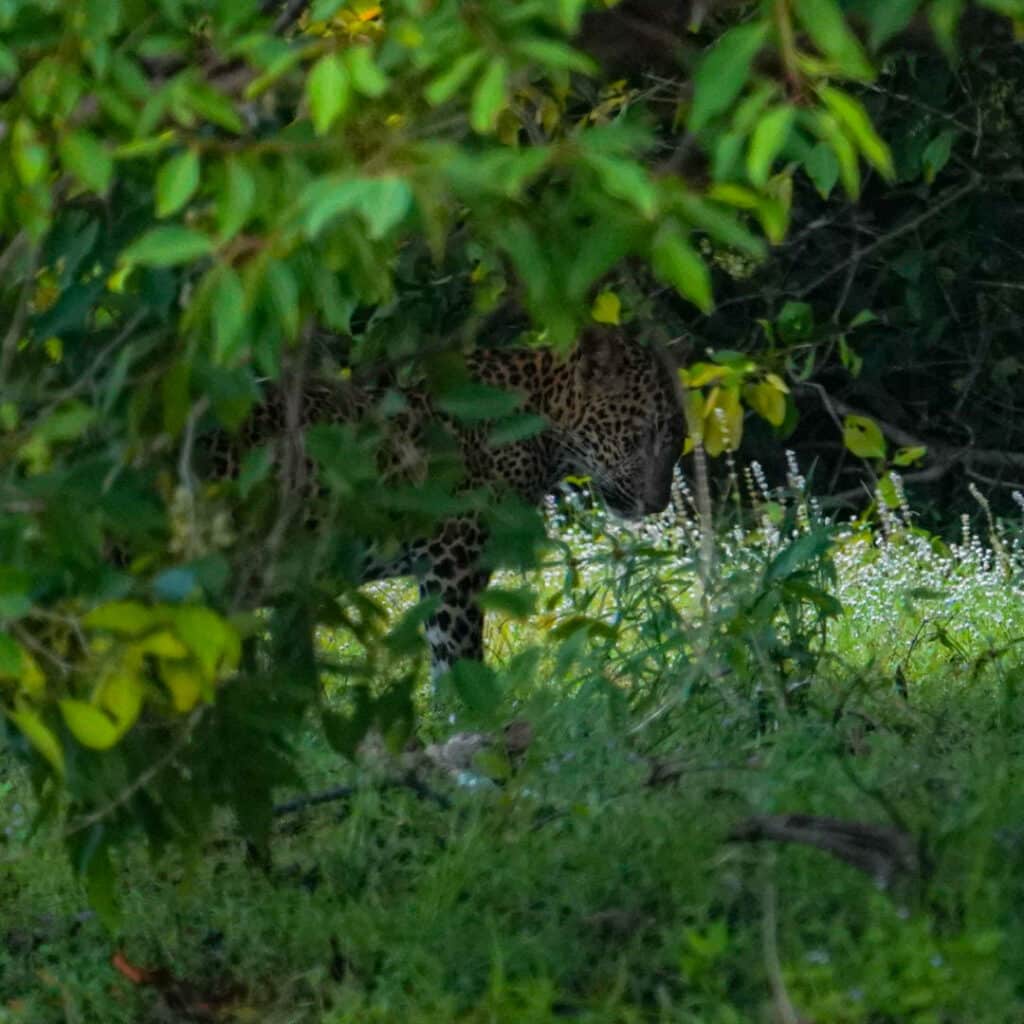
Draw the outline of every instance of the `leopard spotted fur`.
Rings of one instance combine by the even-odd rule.
[[[522,396],[520,410],[541,416],[546,427],[532,437],[496,447],[488,444],[488,425],[466,425],[441,413],[426,393],[411,389],[403,394],[403,410],[392,418],[391,440],[381,458],[381,474],[414,479],[421,470],[422,432],[441,419],[456,439],[465,471],[464,486],[512,493],[530,503],[538,503],[567,476],[589,477],[609,509],[623,517],[635,518],[663,510],[669,502],[672,477],[686,435],[676,374],[664,353],[609,331],[588,332],[567,359],[543,349],[477,350],[465,359],[469,375],[475,380]],[[481,558],[488,536],[480,517],[465,515],[445,520],[433,535],[408,544],[396,558],[367,557],[363,580],[416,574],[423,596],[437,596],[439,603],[425,626],[435,678],[461,658],[482,659],[483,613],[476,600],[491,576]],[[380,394],[322,381],[307,382],[289,418],[301,430],[319,422],[344,422],[365,414],[380,400]],[[239,452],[255,444],[285,444],[289,415],[284,400],[271,391],[236,438],[223,448],[221,472],[231,474]]]

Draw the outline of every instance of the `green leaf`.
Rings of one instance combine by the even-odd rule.
[[[15,122],[11,135],[11,143],[14,166],[19,177],[25,185],[30,186],[42,180],[49,172],[49,153],[39,134],[35,124],[27,118],[20,118]]]
[[[218,236],[221,241],[226,241],[233,237],[246,223],[252,210],[256,195],[256,184],[253,175],[241,160],[235,157],[231,157],[225,162],[223,186],[218,196],[217,205]]]
[[[337,119],[345,113],[350,97],[350,76],[345,64],[337,54],[329,53],[321,57],[313,67],[306,81],[306,90],[314,128],[318,135],[325,135]]]
[[[450,99],[469,79],[488,56],[485,50],[474,50],[457,58],[446,71],[434,78],[423,92],[430,105],[439,105]]]
[[[600,177],[603,187],[611,196],[633,204],[647,219],[654,219],[658,211],[658,191],[647,170],[640,163],[628,159],[591,154],[586,157],[587,162]]]
[[[558,12],[560,25],[569,35],[574,34],[578,30],[581,17],[587,6],[587,0],[558,0]]]
[[[519,408],[523,400],[521,394],[473,381],[467,381],[447,388],[439,394],[436,401],[439,409],[465,422],[485,421],[506,416]]]
[[[23,699],[18,699],[13,710],[5,708],[5,712],[14,723],[25,738],[50,764],[57,775],[63,777],[65,773],[65,762],[63,750],[59,741],[51,729],[43,721],[38,711]]]
[[[195,230],[176,225],[153,228],[123,250],[121,254],[121,262],[128,264],[138,264],[156,267],[167,267],[189,262],[211,253],[215,247],[211,239]]]
[[[267,477],[274,461],[274,452],[271,445],[263,445],[248,451],[242,459],[236,483],[240,497],[244,500],[248,497],[252,490]]]
[[[878,481],[876,488],[876,493],[888,508],[893,509],[898,508],[901,503],[900,493],[890,473],[886,472]]]
[[[239,342],[244,340],[242,334],[248,312],[245,293],[241,280],[237,272],[230,266],[225,265],[217,271],[217,281],[213,293],[211,304],[211,314],[214,331],[214,359],[218,364],[230,363],[241,347]]]
[[[844,444],[849,451],[861,458],[885,458],[887,448],[884,436],[875,421],[867,417],[855,415],[848,415],[844,418],[843,435]]]
[[[298,281],[291,268],[285,263],[276,260],[267,267],[266,281],[272,304],[282,328],[285,337],[291,340],[297,336],[300,325],[300,298]]]
[[[774,161],[787,142],[795,116],[795,110],[790,105],[780,105],[770,111],[759,120],[752,136],[747,157],[747,172],[750,180],[756,187],[763,187],[768,180]]]
[[[800,23],[821,52],[833,61],[844,74],[852,78],[871,80],[875,77],[875,71],[856,36],[848,26],[837,0],[794,0],[795,12]]]
[[[714,304],[709,270],[701,257],[673,223],[669,220],[659,229],[652,243],[651,255],[653,271],[659,279],[671,285],[685,298],[692,302],[705,313],[710,313]]]
[[[867,4],[866,16],[870,26],[869,45],[876,50],[892,37],[905,29],[921,4],[922,0],[870,0]]]
[[[508,64],[504,58],[491,58],[485,70],[478,80],[472,96],[470,119],[473,129],[481,135],[493,131],[499,114],[506,104],[506,95],[508,72]]]
[[[765,569],[764,580],[766,584],[783,580],[791,576],[809,563],[817,560],[829,550],[832,544],[832,531],[828,528],[822,528],[800,536],[791,544],[780,552]]]
[[[300,200],[304,213],[305,232],[310,239],[316,237],[333,218],[343,213],[353,211],[360,213],[366,221],[371,239],[381,239],[407,215],[412,201],[412,193],[407,181],[395,175],[366,179],[330,178],[318,180],[307,187]]]
[[[786,395],[767,381],[762,381],[752,385],[746,385],[743,389],[743,396],[748,405],[772,425],[778,427],[782,425],[786,414]]]
[[[194,111],[211,123],[236,134],[242,134],[245,130],[245,124],[228,97],[203,82],[190,82],[185,90],[186,101]]]
[[[591,315],[595,322],[616,325],[620,323],[621,301],[615,292],[606,290],[597,295],[591,309]]]
[[[834,117],[824,111],[816,111],[811,120],[812,128],[831,148],[838,161],[840,178],[849,197],[855,200],[859,197],[861,184],[860,166],[855,148]]]
[[[89,903],[104,926],[112,933],[116,933],[121,921],[121,917],[116,876],[110,854],[110,841],[104,823],[98,823],[82,835],[72,836],[72,841],[78,840],[79,855],[71,857],[81,876]]]
[[[538,595],[536,591],[528,587],[513,590],[504,588],[490,587],[478,596],[477,601],[480,607],[516,619],[525,619],[534,614]]]
[[[114,745],[120,737],[122,731],[112,718],[97,706],[77,699],[66,698],[57,702],[69,730],[81,744],[92,749],[103,750],[108,749]]]
[[[715,240],[735,248],[758,260],[763,259],[765,255],[765,242],[744,227],[733,213],[701,197],[687,193],[673,199],[672,208],[686,221],[694,227],[704,231]]]
[[[805,340],[813,334],[814,322],[813,311],[810,305],[804,302],[786,301],[776,321],[776,325],[779,336],[784,343],[791,344]]]
[[[727,111],[744,87],[754,58],[766,42],[770,25],[764,20],[735,27],[726,32],[702,61],[694,77],[694,99],[689,118],[689,129],[697,133],[716,116]]]
[[[833,150],[824,142],[818,142],[811,150],[804,161],[804,168],[819,194],[824,200],[829,197],[838,180],[839,174],[839,163]]]
[[[928,450],[926,446],[901,447],[894,455],[892,461],[893,465],[899,467],[905,467],[913,465],[921,460],[926,455]]]
[[[0,632],[0,679],[11,679],[16,680],[20,678],[23,665],[23,654],[21,646],[11,637],[7,633]]]
[[[98,606],[86,614],[82,620],[83,625],[90,629],[99,629],[133,637],[141,635],[153,627],[157,621],[153,609],[140,603],[131,601],[115,601]]]
[[[113,158],[105,146],[92,133],[82,130],[65,132],[57,145],[62,164],[67,171],[75,175],[82,184],[98,194],[104,195],[109,187],[113,175],[114,165]]]
[[[868,162],[878,170],[890,182],[895,176],[891,153],[888,146],[877,133],[862,103],[857,99],[847,93],[830,86],[822,85],[817,90],[819,95],[839,123],[845,128]]]
[[[950,157],[953,143],[956,137],[956,132],[948,128],[942,132],[931,141],[922,154],[921,161],[925,181],[929,184],[933,183],[939,172],[944,168]]]
[[[389,80],[376,64],[370,46],[358,46],[346,51],[345,58],[352,83],[357,91],[367,97],[374,98],[380,97],[388,88]]]
[[[524,440],[542,433],[550,424],[545,417],[531,413],[518,413],[500,419],[489,432],[486,443],[490,447],[499,447]]]
[[[597,65],[591,58],[563,42],[555,39],[532,38],[516,41],[513,48],[519,54],[548,68],[561,71],[572,71],[587,75],[594,75],[597,70]]]
[[[479,714],[487,714],[495,710],[500,700],[500,693],[496,674],[490,667],[480,662],[461,659],[451,668],[451,680],[458,695],[470,710]]]
[[[933,0],[928,10],[929,21],[939,43],[951,61],[956,58],[957,48],[957,32],[960,19],[966,6],[966,0]]]
[[[194,195],[200,183],[200,162],[198,152],[192,149],[187,149],[172,157],[161,167],[157,175],[155,187],[156,199],[156,213],[158,217],[164,218],[178,212]]]

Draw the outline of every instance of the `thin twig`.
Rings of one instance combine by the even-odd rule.
[[[921,213],[907,222],[880,237],[870,244],[858,249],[847,259],[834,265],[799,291],[796,296],[802,299],[807,297],[838,274],[845,272],[851,263],[860,263],[865,257],[907,234],[911,233],[946,209],[977,189],[984,180],[980,175],[974,175],[968,183],[954,190],[938,201],[930,205]]]

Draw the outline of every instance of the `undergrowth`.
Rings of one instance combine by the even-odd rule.
[[[461,726],[495,729],[511,718],[529,722],[532,742],[515,758],[496,745],[456,771],[429,762],[422,752],[369,751],[357,769],[334,754],[312,727],[296,752],[310,791],[342,785],[332,800],[280,815],[269,863],[254,863],[229,823],[192,857],[127,852],[119,863],[123,903],[120,930],[110,935],[89,911],[52,830],[34,831],[26,781],[0,761],[4,833],[0,854],[0,1022],[148,1022],[204,1020],[279,1022],[692,1022],[1010,1022],[1024,1018],[1024,770],[1024,529],[995,520],[984,505],[953,541],[923,534],[905,500],[856,521],[830,522],[809,497],[795,465],[783,488],[771,488],[756,465],[732,474],[710,552],[698,502],[681,482],[670,513],[635,526],[613,521],[581,499],[549,509],[556,544],[542,570],[496,581],[504,590],[532,591],[533,616],[490,618],[488,644],[496,664],[488,696],[474,705],[425,690],[423,733],[439,741]],[[905,862],[862,871],[807,842],[740,842],[750,822],[793,813],[882,827],[906,839]],[[344,661],[347,638],[324,636],[325,657]],[[374,590],[390,604],[409,594],[401,583]]]

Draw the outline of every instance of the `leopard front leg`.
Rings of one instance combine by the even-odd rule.
[[[435,681],[460,659],[483,660],[483,632],[484,614],[476,599],[487,586],[491,574],[479,564],[487,535],[472,517],[448,521],[427,547],[428,563],[420,579],[421,598],[438,597],[440,603],[426,623],[426,635],[431,652],[431,678]]]

